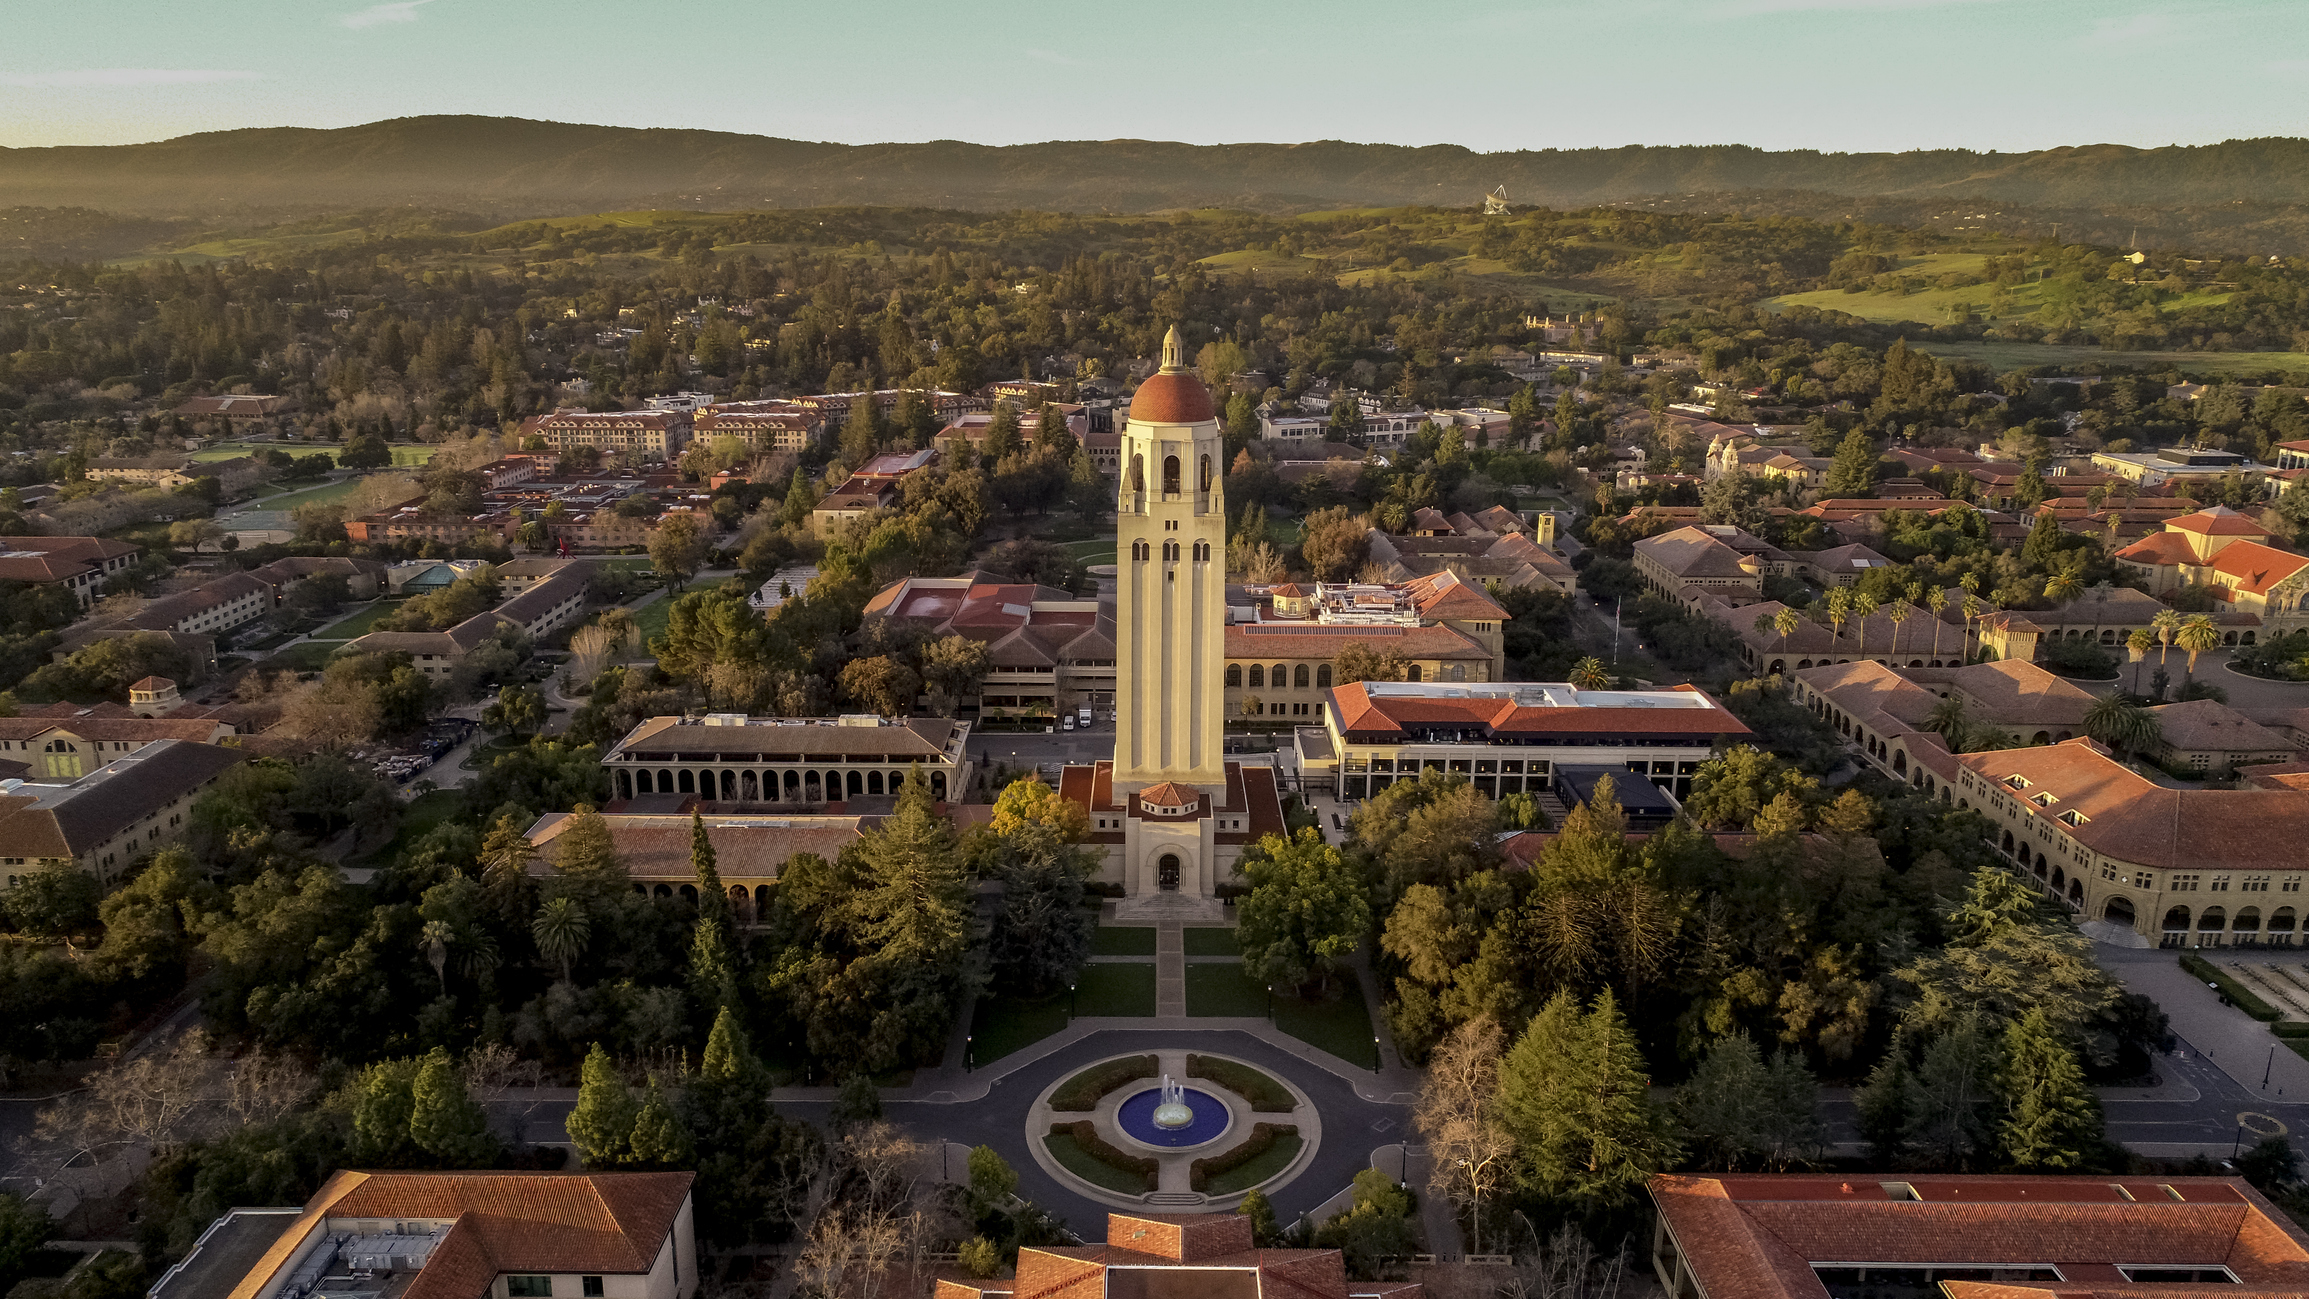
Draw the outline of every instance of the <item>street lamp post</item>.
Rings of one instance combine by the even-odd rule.
[[[2275,1044],[2272,1044],[2265,1065],[2264,1081],[2261,1085],[2263,1090],[2267,1089],[2271,1080],[2271,1072],[2273,1068],[2273,1063]]]
[[[1270,982],[1266,987],[1266,1004],[1267,1014],[1271,1027],[1275,1022],[1274,995],[1274,985]]]
[[[966,1073],[971,1071],[974,1066],[974,1035],[966,1035],[965,1068]]]
[[[1374,1033],[1373,1037],[1374,1057],[1374,1074],[1381,1072],[1382,1060],[1379,1037]]]
[[[1077,982],[1070,981],[1069,989],[1070,1000],[1069,1023],[1078,1015]]]

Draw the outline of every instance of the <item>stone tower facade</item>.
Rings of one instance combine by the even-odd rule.
[[[1209,391],[1188,368],[1175,326],[1165,339],[1161,369],[1136,390],[1122,442],[1118,505],[1117,662],[1117,728],[1112,785],[1118,796],[1168,781],[1223,795],[1223,682],[1226,558],[1222,436]]]

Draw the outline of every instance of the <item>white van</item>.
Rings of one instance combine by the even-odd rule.
[[[1087,729],[1092,725],[1093,717],[1093,711],[1090,705],[1082,705],[1078,711],[1078,723],[1081,728]]]

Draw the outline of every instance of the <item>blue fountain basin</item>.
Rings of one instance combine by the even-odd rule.
[[[1206,1092],[1192,1088],[1185,1089],[1181,1098],[1193,1115],[1192,1123],[1179,1127],[1161,1127],[1153,1121],[1154,1112],[1163,1102],[1161,1088],[1155,1087],[1136,1093],[1123,1101],[1117,1111],[1116,1121],[1126,1135],[1143,1144],[1160,1148],[1181,1149],[1200,1145],[1222,1136],[1231,1124],[1231,1113],[1224,1102]]]

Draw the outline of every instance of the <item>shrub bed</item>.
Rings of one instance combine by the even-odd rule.
[[[1064,1112],[1085,1112],[1094,1110],[1102,1097],[1129,1082],[1156,1076],[1158,1069],[1156,1056],[1149,1054],[1109,1061],[1076,1074],[1053,1092],[1049,1103],[1053,1110]]]
[[[1187,1058],[1187,1076],[1215,1082],[1235,1092],[1250,1103],[1254,1111],[1287,1113],[1296,1109],[1296,1098],[1280,1082],[1255,1068],[1227,1059],[1190,1054]]]
[[[2216,985],[2224,996],[2249,1016],[2259,1021],[2270,1022],[2282,1019],[2282,1014],[2228,974],[2195,953],[2183,952],[2180,956],[2180,965],[2191,974]]]
[[[2270,1024],[2270,1029],[2273,1034],[2281,1038],[2309,1038],[2309,1022],[2295,1021],[2278,1021]]]
[[[1158,1190],[1159,1165],[1154,1158],[1133,1155],[1114,1146],[1099,1135],[1093,1121],[1079,1120],[1069,1123],[1055,1123],[1051,1135],[1068,1137],[1087,1155],[1110,1168],[1125,1174],[1134,1174],[1143,1180],[1145,1191]]]
[[[1265,1154],[1280,1140],[1287,1136],[1295,1142],[1298,1138],[1296,1125],[1260,1123],[1254,1126],[1249,1136],[1237,1146],[1215,1155],[1197,1159],[1191,1166],[1191,1188],[1198,1192],[1204,1192],[1211,1177],[1234,1170]]]

